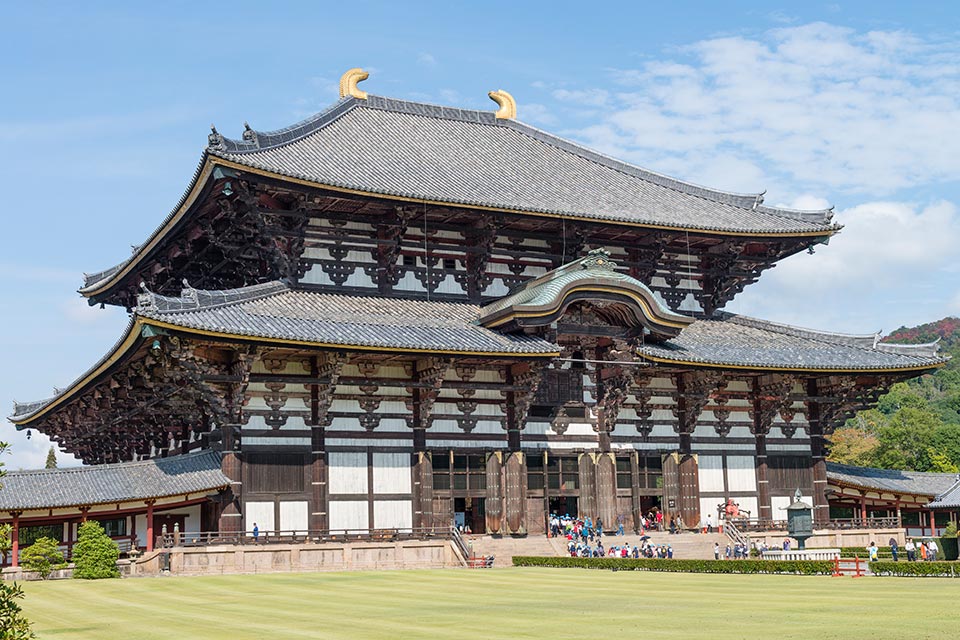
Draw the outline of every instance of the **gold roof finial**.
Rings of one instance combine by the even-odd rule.
[[[367,93],[358,88],[358,83],[365,80],[369,77],[369,73],[360,68],[351,68],[342,75],[339,84],[339,93],[341,98],[348,96],[363,100],[367,99]]]
[[[500,90],[488,92],[488,96],[500,106],[495,115],[496,119],[515,119],[517,111],[516,108],[516,102],[512,95],[501,89]]]

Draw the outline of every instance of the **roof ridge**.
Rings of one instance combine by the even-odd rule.
[[[812,329],[761,319],[754,317],[724,312],[714,319],[719,319],[755,328],[773,331],[784,334],[807,338],[813,340],[824,341],[828,338],[832,338],[850,346],[864,348],[864,343],[869,343],[871,349],[879,333],[871,334],[851,334]]]
[[[260,151],[277,147],[299,140],[332,123],[359,105],[360,100],[349,95],[340,99],[335,103],[307,118],[286,127],[270,131],[260,131],[252,129],[245,121],[245,130],[241,139],[228,138],[219,133],[214,126],[208,140],[208,150],[212,152],[245,153]]]
[[[226,290],[205,290],[192,288],[185,279],[180,296],[164,296],[145,289],[137,298],[137,305],[134,309],[134,313],[171,313],[206,310],[255,300],[291,290],[289,286],[283,279]]]

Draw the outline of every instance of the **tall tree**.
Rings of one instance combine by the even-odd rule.
[[[48,469],[53,469],[57,468],[57,461],[55,447],[51,446],[46,459],[45,468]]]

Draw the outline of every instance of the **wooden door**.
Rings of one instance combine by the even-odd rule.
[[[604,531],[616,530],[617,522],[616,470],[614,453],[600,453],[597,458],[595,467],[596,483],[596,502],[597,516],[602,520]]]
[[[579,455],[578,460],[579,484],[579,501],[578,505],[580,518],[589,518],[594,521],[597,515],[596,500],[596,470],[594,454],[585,453]]]
[[[527,475],[524,453],[519,452],[509,453],[504,465],[505,524],[506,533],[515,534],[526,534],[525,514],[526,508],[526,497]]]
[[[696,454],[681,455],[678,462],[680,497],[680,507],[684,523],[688,527],[698,527],[700,522],[700,502],[698,468],[698,458]]]
[[[486,532],[493,534],[502,532],[503,511],[502,504],[503,497],[502,484],[502,452],[493,452],[488,455],[486,463],[486,499],[485,503],[486,519]]]
[[[680,487],[679,464],[679,454],[675,453],[663,455],[662,462],[663,492],[662,508],[664,515],[664,527],[668,526],[670,518],[674,517],[680,513]]]
[[[432,530],[435,526],[433,514],[433,471],[431,454],[426,452],[413,453],[413,470],[414,527],[426,530]]]

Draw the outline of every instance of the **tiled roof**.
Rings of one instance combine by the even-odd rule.
[[[714,319],[700,319],[682,331],[678,337],[661,343],[647,343],[640,348],[640,353],[652,358],[678,362],[758,368],[809,370],[890,370],[935,367],[947,359],[937,354],[937,345],[895,345],[879,342],[876,335],[858,336],[814,331],[732,314],[720,314]]]
[[[957,480],[957,475],[950,473],[935,473],[880,469],[868,467],[861,467],[833,462],[827,462],[827,480],[864,488],[910,495],[933,496],[940,494],[952,485]]]
[[[292,290],[282,283],[275,282],[222,292],[186,289],[179,298],[161,296],[151,293],[141,294],[136,312],[141,318],[158,320],[186,328],[234,335],[317,344],[404,350],[526,355],[555,354],[560,348],[547,340],[524,335],[504,335],[477,325],[479,309],[476,305],[391,298],[361,297]]]
[[[166,458],[143,461],[34,471],[10,471],[4,476],[0,490],[0,510],[39,509],[111,503],[201,493],[227,487],[231,482],[221,471],[220,455],[216,452],[204,451]]]
[[[928,504],[926,508],[933,509],[956,509],[960,508],[960,477],[955,474],[951,474],[955,478],[955,482],[946,490],[936,495],[935,499]]]
[[[497,119],[492,112],[443,107],[370,95],[364,100],[347,97],[313,118],[274,133],[248,130],[242,141],[215,136],[209,153],[243,165],[312,182],[371,193],[463,205],[690,229],[751,233],[830,233],[839,227],[831,224],[831,210],[800,212],[762,205],[762,194],[734,194],[701,187],[627,164],[512,119]]]

